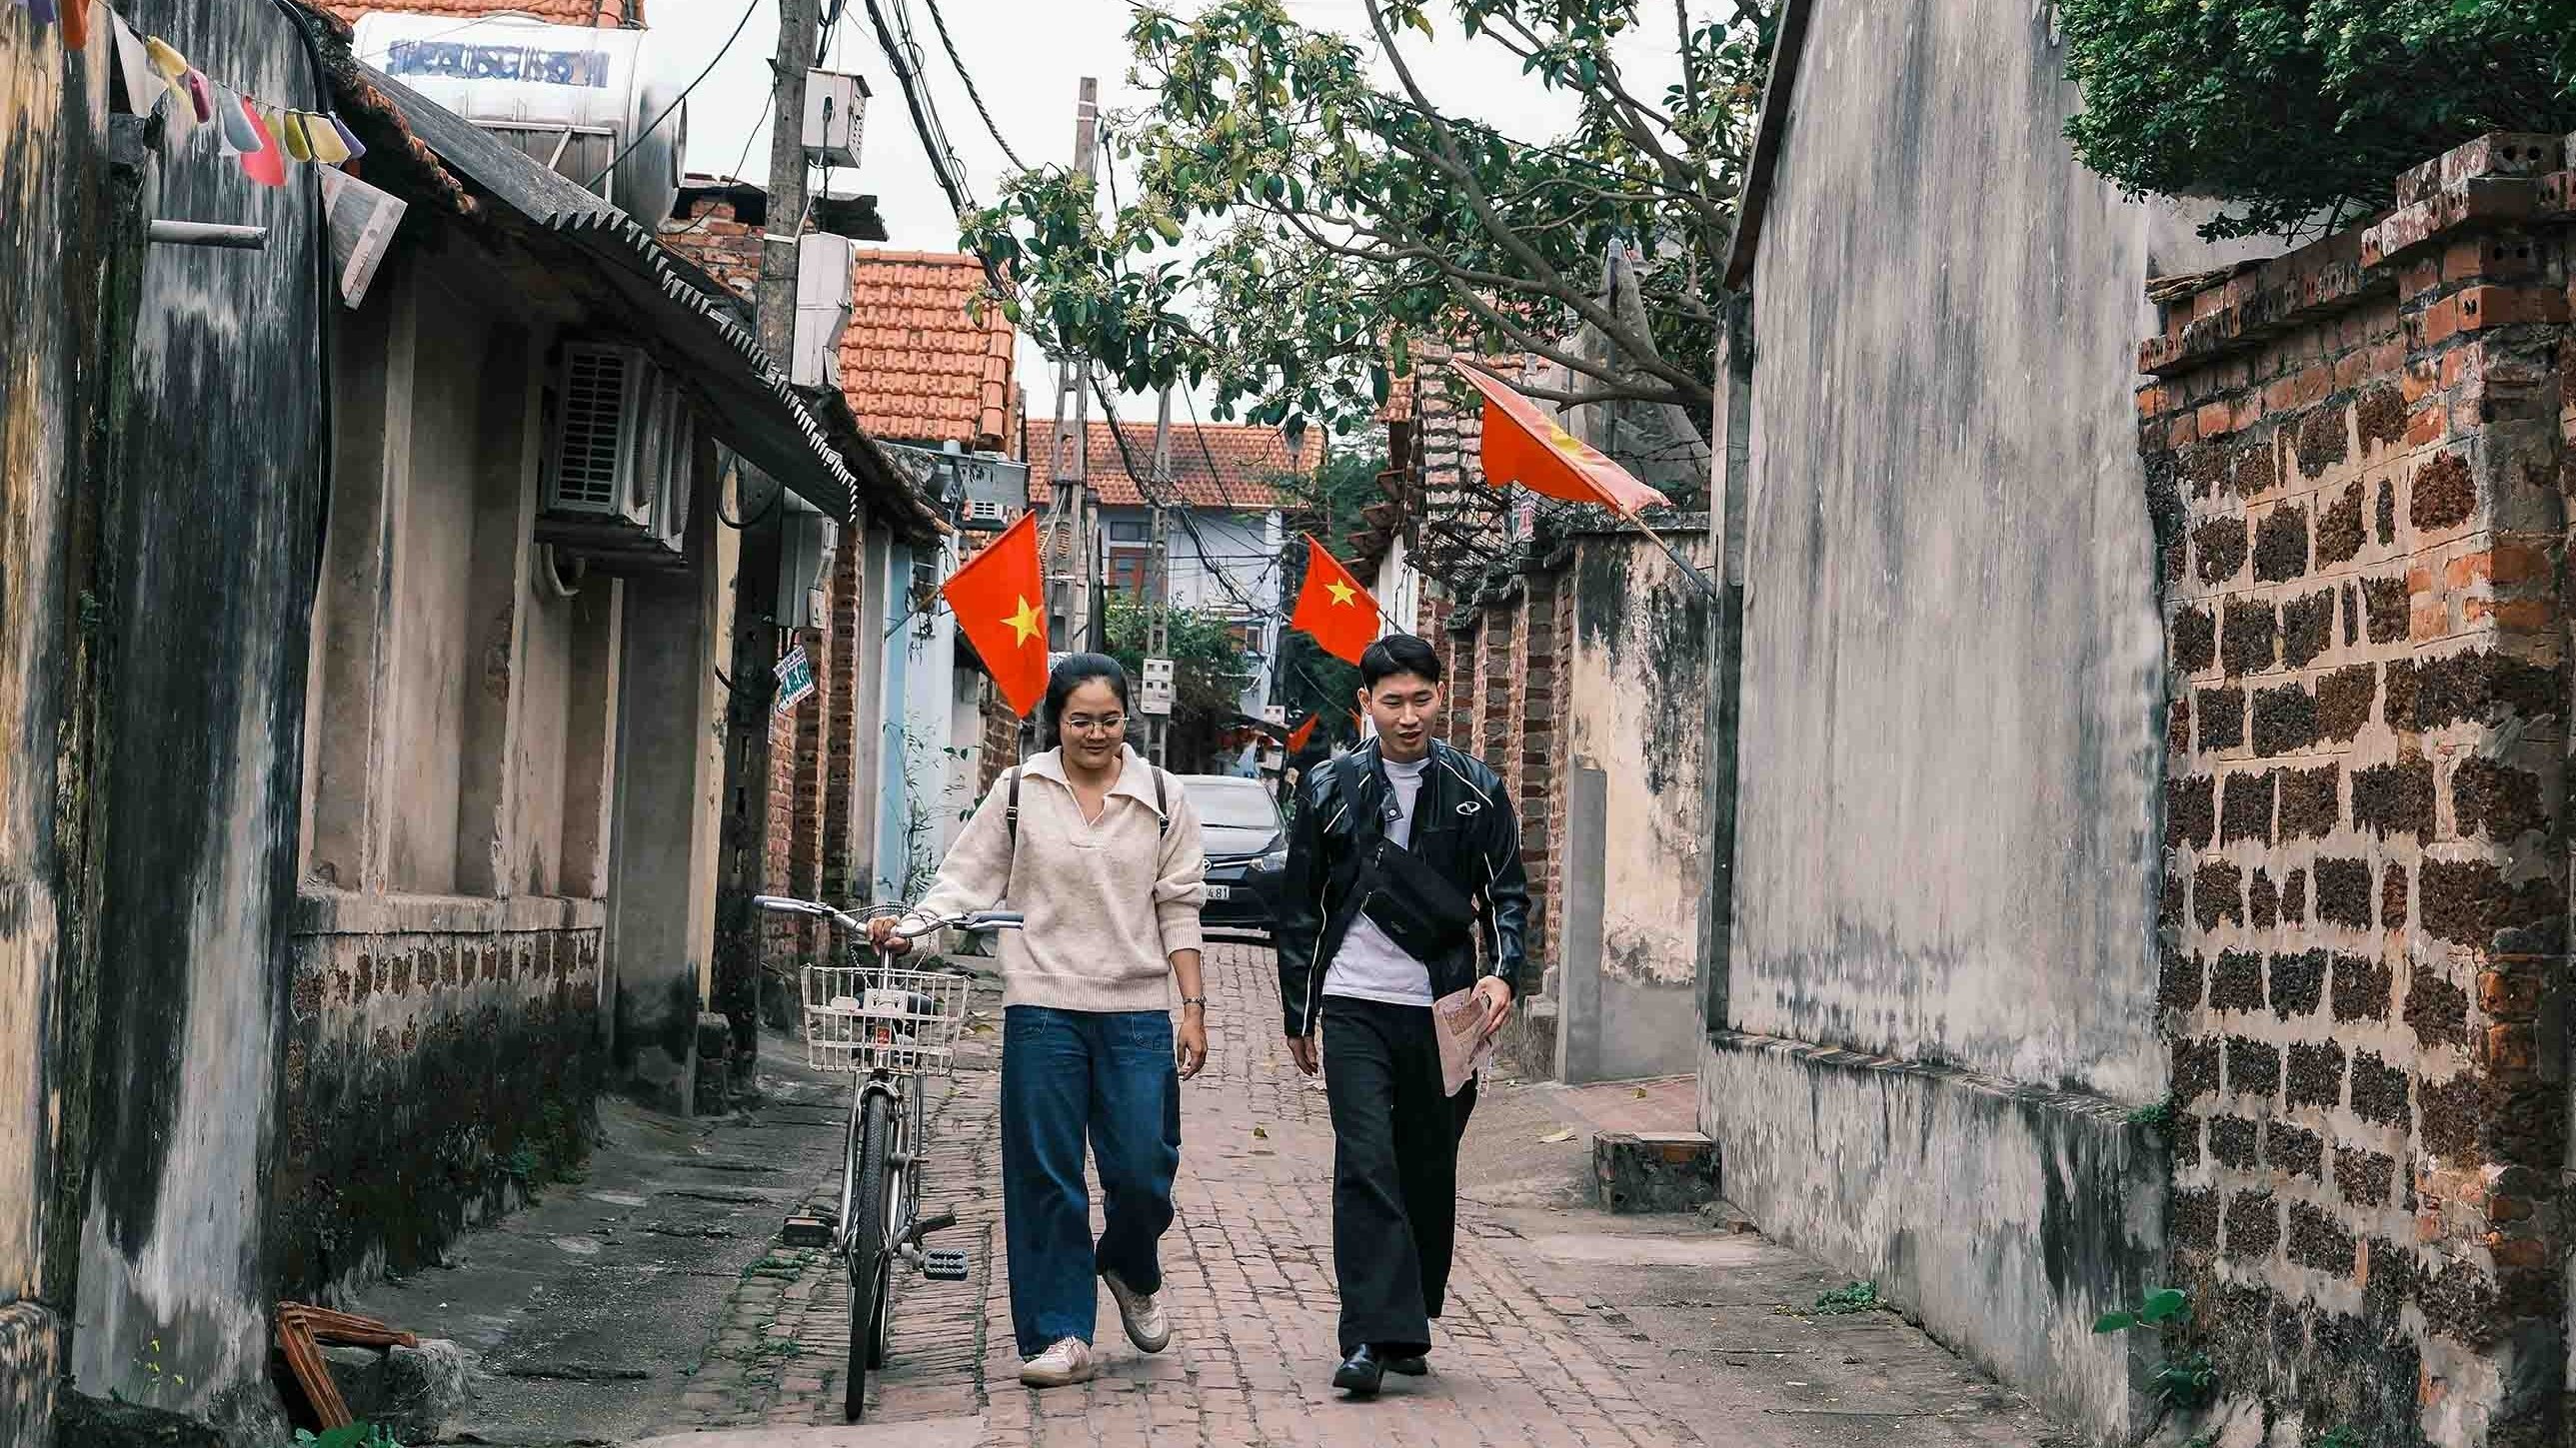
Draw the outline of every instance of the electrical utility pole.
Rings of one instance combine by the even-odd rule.
[[[775,615],[785,509],[771,506],[779,481],[745,470],[745,491],[733,503],[737,516],[763,520],[742,529],[734,587],[731,679],[728,700],[711,993],[706,1008],[723,1014],[730,1028],[735,1082],[749,1081],[757,1048],[764,921],[752,901],[766,886],[772,723],[780,633]],[[799,243],[806,206],[807,159],[802,132],[807,75],[816,58],[820,0],[779,0],[779,29],[773,77],[776,96],[760,275],[754,298],[761,345],[783,368],[791,356],[795,324]]]
[[[1169,713],[1176,684],[1169,640],[1170,579],[1169,520],[1167,501],[1172,497],[1171,438],[1171,390],[1167,387],[1160,392],[1152,455],[1152,486],[1146,490],[1149,507],[1149,550],[1146,584],[1147,638],[1143,654],[1148,696],[1154,695],[1157,677],[1161,682],[1160,711],[1148,715],[1148,758],[1157,766],[1167,766],[1169,739]]]
[[[1049,527],[1050,535],[1071,540],[1064,556],[1073,564],[1061,615],[1065,621],[1064,643],[1068,652],[1094,648],[1092,608],[1096,548],[1087,500],[1088,404],[1091,370],[1088,355],[1070,353],[1058,359],[1053,464],[1056,518]],[[1097,179],[1097,79],[1083,76],[1078,85],[1073,170],[1086,182]],[[1068,419],[1066,405],[1069,396],[1073,407]]]

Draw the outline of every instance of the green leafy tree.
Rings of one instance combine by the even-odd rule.
[[[1193,773],[1207,764],[1219,734],[1237,722],[1242,692],[1252,676],[1250,660],[1234,633],[1231,619],[1219,613],[1177,606],[1168,609],[1168,649],[1174,664],[1174,702],[1167,735],[1171,768]],[[1150,622],[1149,606],[1121,592],[1109,597],[1106,623],[1109,651],[1134,677],[1140,677]],[[1130,738],[1141,746],[1144,735],[1141,725],[1132,729]]]
[[[1294,599],[1303,581],[1307,553],[1293,532],[1310,531],[1346,563],[1356,561],[1358,536],[1370,526],[1363,510],[1387,499],[1377,480],[1389,463],[1382,449],[1350,448],[1331,452],[1314,474],[1273,479],[1283,501],[1291,534],[1281,569],[1283,599]],[[1289,633],[1281,640],[1275,694],[1292,726],[1310,712],[1321,716],[1310,748],[1319,749],[1349,733],[1347,718],[1361,683],[1357,668],[1327,653],[1303,634]]]
[[[1004,305],[1051,350],[1085,351],[1126,391],[1213,386],[1220,415],[1300,428],[1311,418],[1347,432],[1370,417],[1423,339],[1550,358],[1571,371],[1571,387],[1524,389],[1559,404],[1642,399],[1707,412],[1719,283],[1768,53],[1769,23],[1757,0],[1726,0],[1723,18],[1695,17],[1677,0],[1449,0],[1435,12],[1421,0],[1362,0],[1370,35],[1396,83],[1375,84],[1360,43],[1292,21],[1282,0],[1216,0],[1189,20],[1151,4],[1138,7],[1128,37],[1153,104],[1107,121],[1108,153],[1133,175],[1126,194],[1105,199],[1064,167],[1044,167],[1012,177],[997,204],[963,219],[966,244],[1001,263],[1020,291]],[[1534,85],[1580,98],[1579,118],[1568,135],[1533,145],[1432,105],[1419,79],[1423,51],[1471,44],[1509,51]],[[1679,78],[1658,93],[1634,80],[1614,52],[1639,33],[1671,36]],[[1614,304],[1601,296],[1605,259],[1614,241],[1644,253],[1634,302]],[[1586,330],[1608,347],[1570,346]]]
[[[2071,73],[2082,89],[2085,110],[2066,127],[2080,159],[2130,193],[2209,196],[2229,203],[2203,234],[2222,237],[2330,229],[2389,205],[2394,175],[2480,134],[2501,130],[2563,133],[2576,128],[2576,0],[2065,0],[2060,9]]]

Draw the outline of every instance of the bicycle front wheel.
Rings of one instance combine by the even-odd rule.
[[[865,1409],[866,1376],[882,1318],[890,1269],[886,1235],[890,1157],[895,1133],[891,1099],[883,1092],[867,1092],[857,1137],[856,1181],[847,1247],[851,1314],[845,1394],[845,1422],[861,1422]]]

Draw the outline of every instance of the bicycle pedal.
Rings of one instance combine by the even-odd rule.
[[[817,1216],[801,1214],[786,1218],[779,1237],[785,1245],[800,1247],[829,1247],[832,1239],[832,1227],[830,1222]]]
[[[943,1211],[919,1219],[913,1230],[916,1238],[932,1233],[946,1230],[955,1226],[957,1219],[954,1211]]]
[[[969,1275],[967,1254],[961,1249],[930,1249],[924,1252],[922,1272],[927,1279],[942,1281],[965,1281]]]

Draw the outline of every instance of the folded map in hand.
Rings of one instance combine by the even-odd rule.
[[[1487,1008],[1470,987],[1441,998],[1434,1003],[1433,1012],[1445,1094],[1454,1097],[1493,1056],[1495,1045],[1494,1035],[1486,1028]]]

